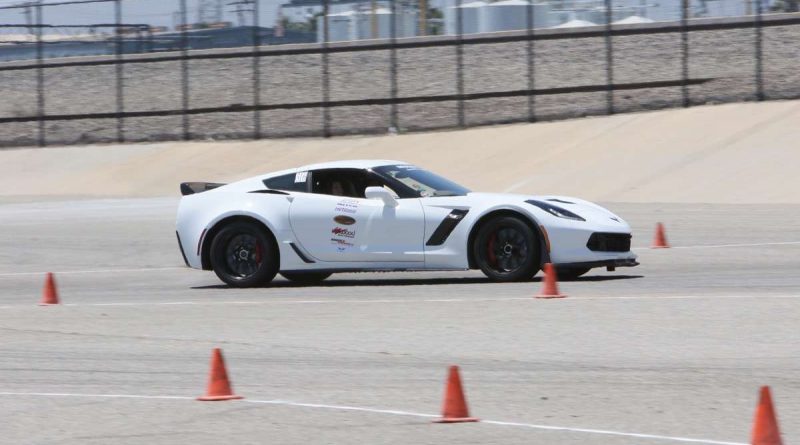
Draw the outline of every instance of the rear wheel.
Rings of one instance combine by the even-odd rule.
[[[288,280],[299,283],[308,284],[312,284],[319,283],[323,281],[332,275],[332,273],[326,272],[280,272],[281,275]]]
[[[556,274],[559,280],[566,281],[574,280],[591,270],[591,268],[585,268],[563,267],[556,267]]]
[[[270,235],[261,227],[255,223],[245,222],[234,222],[224,227],[214,238],[211,245],[210,259],[213,270],[222,281],[232,286],[239,287],[253,287],[263,285],[272,280],[276,274],[279,266],[278,253],[274,246],[274,242]]]
[[[475,259],[482,272],[492,280],[505,282],[529,280],[538,272],[540,263],[539,240],[531,228],[523,221],[516,217],[506,216],[492,219],[480,228],[472,246]]]

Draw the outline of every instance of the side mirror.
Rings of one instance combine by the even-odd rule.
[[[368,199],[378,199],[383,201],[386,206],[395,207],[399,204],[394,197],[389,191],[382,187],[373,186],[365,188],[365,197]]]

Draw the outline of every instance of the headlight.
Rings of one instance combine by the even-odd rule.
[[[579,221],[586,221],[585,219],[578,215],[570,211],[565,209],[546,202],[534,200],[527,200],[525,202],[535,206],[557,217],[562,218]]]

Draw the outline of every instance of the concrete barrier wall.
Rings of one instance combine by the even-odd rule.
[[[800,177],[797,173],[800,157],[797,141],[800,101],[778,101],[759,103],[719,105],[532,124],[520,124],[394,136],[364,136],[327,139],[303,138],[240,142],[183,142],[109,146],[98,145],[55,148],[0,149],[0,202],[28,200],[111,197],[179,196],[180,181],[228,182],[281,169],[330,160],[369,158],[405,160],[436,171],[474,190],[536,194],[564,194],[606,202],[777,203],[800,203]]]
[[[693,104],[755,100],[756,88],[755,28],[749,27],[753,17],[733,19],[693,20],[691,25],[722,22],[749,26],[736,29],[693,31],[689,33],[689,78],[708,81],[688,88]],[[603,36],[535,41],[534,76],[536,90],[606,84],[605,42]],[[614,84],[680,80],[682,75],[681,32],[613,37]],[[114,65],[49,68],[45,70],[46,114],[115,112]],[[463,47],[464,88],[465,94],[527,89],[527,42],[469,44]],[[189,61],[189,103],[191,108],[253,104],[252,58],[238,58]],[[321,54],[269,55],[260,58],[261,104],[272,104],[323,101]],[[330,100],[390,98],[390,50],[330,53]],[[397,49],[399,97],[456,94],[456,50],[455,46]],[[174,60],[155,63],[133,63],[124,65],[125,112],[181,109],[181,62]],[[763,77],[766,99],[800,98],[800,25],[763,27]],[[535,112],[539,121],[606,114],[606,92],[593,92],[535,96]],[[36,70],[0,71],[0,117],[36,116]],[[267,137],[320,135],[324,124],[321,108],[261,111],[261,131]],[[252,111],[190,115],[190,129],[193,139],[252,138],[255,124]],[[329,121],[334,134],[385,133],[390,125],[390,105],[332,107]],[[48,143],[83,143],[115,141],[117,125],[115,118],[46,122]],[[465,102],[465,118],[467,126],[520,121],[528,119],[528,97],[474,99]],[[400,132],[448,128],[458,125],[457,102],[398,104]],[[680,86],[615,92],[615,111],[626,112],[682,106],[682,90]],[[126,118],[124,124],[127,139],[133,141],[177,140],[182,137],[182,116]],[[37,122],[0,123],[0,145],[23,145],[36,143]],[[574,30],[544,30],[536,32],[545,35],[586,32],[589,28]],[[800,14],[765,15],[764,22],[796,17]],[[660,22],[654,25],[624,25],[614,29],[671,25]],[[333,46],[358,46],[372,42],[351,42]],[[287,47],[263,47],[267,51],[281,51]],[[449,40],[454,37],[435,37],[431,40]],[[291,46],[295,48],[311,48],[315,45]],[[520,33],[497,33],[512,36]]]

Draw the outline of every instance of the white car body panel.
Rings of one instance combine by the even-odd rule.
[[[231,217],[247,217],[261,222],[275,236],[279,249],[281,271],[323,270],[331,271],[384,270],[462,270],[470,268],[468,257],[470,233],[483,216],[496,211],[510,211],[522,215],[543,233],[551,248],[544,259],[556,265],[571,264],[621,266],[636,265],[636,255],[631,252],[592,251],[586,245],[592,233],[631,234],[630,226],[621,218],[596,204],[570,197],[470,192],[464,196],[447,196],[397,199],[397,207],[388,206],[379,199],[352,198],[303,192],[270,192],[263,183],[265,179],[294,173],[298,179],[317,169],[344,168],[367,169],[385,165],[408,165],[404,162],[363,160],[325,163],[286,170],[247,179],[209,190],[184,196],[180,202],[177,218],[177,231],[182,252],[189,267],[208,270],[209,264],[203,264],[202,253],[212,242],[206,235],[215,229],[219,222]],[[427,245],[437,229],[453,210],[468,211],[441,245]],[[525,201],[530,199],[551,202],[583,217],[585,222],[559,217]],[[338,218],[347,225],[333,219],[342,214],[354,220]]]
[[[289,210],[289,219],[295,237],[300,245],[316,260],[327,262],[409,262],[424,263],[423,237],[425,220],[422,207],[418,199],[400,199],[398,207],[388,207],[381,201],[373,199],[359,199],[328,195],[317,195],[306,193],[298,193]],[[338,215],[346,216],[356,220],[351,224],[337,224],[333,219]]]

